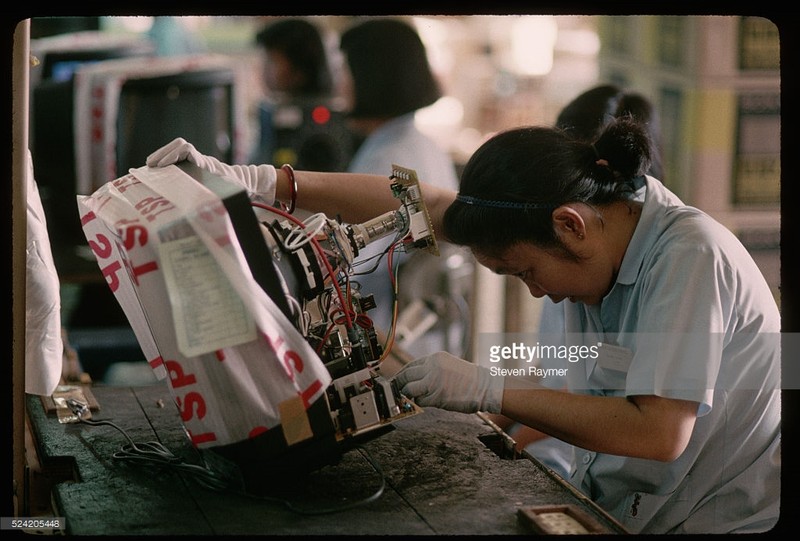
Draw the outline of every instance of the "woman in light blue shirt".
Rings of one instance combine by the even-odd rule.
[[[654,147],[650,165],[647,174],[664,182],[661,154],[660,118],[653,103],[643,95],[612,84],[600,84],[583,91],[565,105],[556,118],[555,126],[574,138],[591,142],[596,139],[603,127],[614,118],[629,116],[646,126]],[[540,432],[515,423],[506,429],[512,438],[524,447],[527,452],[564,477],[568,477],[573,447],[561,440],[549,437]],[[540,334],[545,335],[558,332],[564,325],[564,303],[555,304],[546,296],[541,299]],[[548,377],[541,382],[552,388],[566,385],[564,377]],[[641,201],[644,197],[644,183],[640,182],[633,197]],[[499,415],[495,422],[502,426],[508,426],[510,421]],[[682,204],[676,197],[675,203]]]
[[[468,412],[487,411],[504,415],[576,446],[570,481],[634,533],[715,533],[767,531],[777,523],[780,498],[780,315],[769,287],[747,251],[733,234],[703,212],[683,204],[657,180],[644,176],[652,149],[643,128],[623,119],[608,125],[594,143],[571,140],[554,128],[521,128],[495,135],[472,156],[462,175],[460,191],[444,215],[444,233],[450,241],[470,247],[479,262],[497,273],[519,276],[534,296],[565,304],[562,338],[581,358],[561,358],[569,390],[548,389],[457,358],[443,351],[409,363],[395,378],[403,393],[416,398],[418,405]],[[634,198],[635,185],[644,183],[644,202]],[[547,337],[531,334],[530,344],[545,344]],[[523,366],[531,359],[514,359]]]

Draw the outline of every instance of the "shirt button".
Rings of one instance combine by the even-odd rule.
[[[583,457],[582,461],[584,464],[588,464],[592,459],[592,457],[591,453],[586,453]]]

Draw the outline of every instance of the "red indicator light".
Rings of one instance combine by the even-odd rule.
[[[317,124],[324,124],[328,122],[331,118],[331,114],[330,110],[326,107],[322,106],[316,106],[312,111],[312,120]]]

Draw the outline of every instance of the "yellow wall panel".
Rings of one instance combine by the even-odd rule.
[[[719,151],[732,152],[736,147],[736,94],[729,90],[721,90],[710,89],[697,92],[694,97],[694,120],[689,122],[694,126],[691,143],[697,151]]]

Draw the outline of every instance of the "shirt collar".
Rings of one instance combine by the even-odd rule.
[[[657,224],[667,208],[682,202],[658,180],[646,175],[644,186],[645,193],[642,213],[626,250],[616,281],[621,284],[628,285],[635,283],[638,277],[640,269],[648,247],[652,245],[660,232]]]

